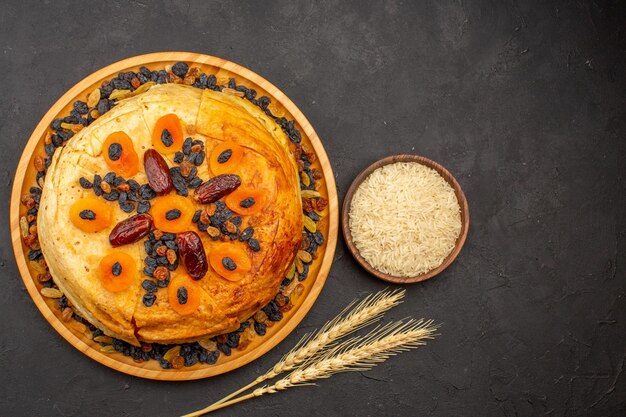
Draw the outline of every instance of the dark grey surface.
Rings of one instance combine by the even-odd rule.
[[[340,239],[333,268],[321,296],[297,330],[269,354],[232,373],[203,381],[171,383],[142,380],[105,368],[71,347],[47,324],[26,293],[15,267],[7,225],[10,188],[18,156],[37,121],[62,93],[91,72],[120,59],[147,52],[177,50],[200,52],[226,58],[256,71],[282,89],[309,118],[324,143],[336,174],[340,199],[357,172],[376,159],[395,153],[419,153],[443,163],[457,176],[469,200],[472,222],[467,243],[456,263],[432,281],[408,287],[407,302],[388,314],[388,318],[427,317],[444,323],[441,336],[427,346],[392,359],[369,373],[337,375],[315,387],[304,387],[245,403],[215,415],[298,416],[500,415],[613,416],[626,414],[625,336],[626,160],[625,5],[620,1],[541,2],[493,1],[455,2],[290,2],[123,2],[11,1],[0,6],[0,132],[0,191],[2,300],[0,307],[0,416],[169,416],[199,408],[244,385],[274,363],[305,332],[323,324],[353,298],[386,287],[359,268]]]

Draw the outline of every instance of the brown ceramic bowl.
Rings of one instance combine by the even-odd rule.
[[[447,268],[455,259],[460,252],[465,242],[469,227],[469,212],[467,200],[459,184],[448,170],[438,163],[424,157],[416,155],[394,155],[382,159],[369,166],[356,177],[348,190],[343,203],[342,214],[342,230],[348,248],[360,265],[373,275],[385,281],[401,284],[413,283],[426,280],[435,276]],[[398,162],[416,162],[436,170],[453,188],[461,209],[461,230],[454,248],[439,267],[414,277],[401,277],[389,275],[375,269],[361,256],[353,241],[349,225],[349,211],[354,193],[363,181],[375,170],[385,165],[392,164]]]

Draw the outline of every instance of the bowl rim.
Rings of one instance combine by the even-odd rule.
[[[376,161],[368,166],[359,173],[352,182],[344,198],[342,209],[342,232],[347,246],[350,252],[357,261],[366,271],[380,279],[391,283],[404,284],[420,282],[427,280],[443,272],[458,256],[465,243],[469,229],[470,220],[468,202],[460,185],[454,176],[442,165],[424,156],[412,154],[400,154],[389,156]],[[399,277],[384,273],[372,267],[361,255],[353,240],[349,224],[349,212],[354,194],[363,181],[375,170],[383,166],[398,162],[416,162],[433,169],[439,173],[453,188],[461,209],[461,229],[453,249],[444,260],[441,265],[436,268],[419,275],[411,277]]]

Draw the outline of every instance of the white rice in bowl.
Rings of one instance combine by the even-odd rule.
[[[433,169],[415,162],[398,162],[386,165],[373,171],[359,186],[353,196],[349,213],[349,225],[353,241],[362,257],[375,269],[390,275],[400,277],[413,277],[423,274],[440,266],[453,249],[461,230],[461,209],[453,189],[441,175]]]

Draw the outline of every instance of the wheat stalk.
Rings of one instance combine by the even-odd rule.
[[[307,360],[288,375],[271,385],[258,388],[251,393],[236,399],[213,405],[193,413],[188,414],[182,417],[196,417],[254,397],[275,393],[289,388],[306,385],[311,385],[312,381],[328,378],[335,373],[353,371],[365,371],[384,361],[395,354],[412,349],[425,344],[425,340],[433,338],[438,327],[432,320],[410,320],[406,322],[395,322],[376,329],[364,337],[350,339],[326,351],[322,354]]]
[[[272,368],[247,385],[216,402],[212,406],[222,403],[255,386],[282,373],[291,371],[306,360],[322,351],[334,342],[347,335],[376,321],[387,311],[402,302],[405,293],[405,289],[388,291],[384,290],[375,294],[371,294],[358,303],[354,300],[332,320],[328,322],[319,330],[315,333],[306,334],[291,351],[284,355],[280,361]]]

